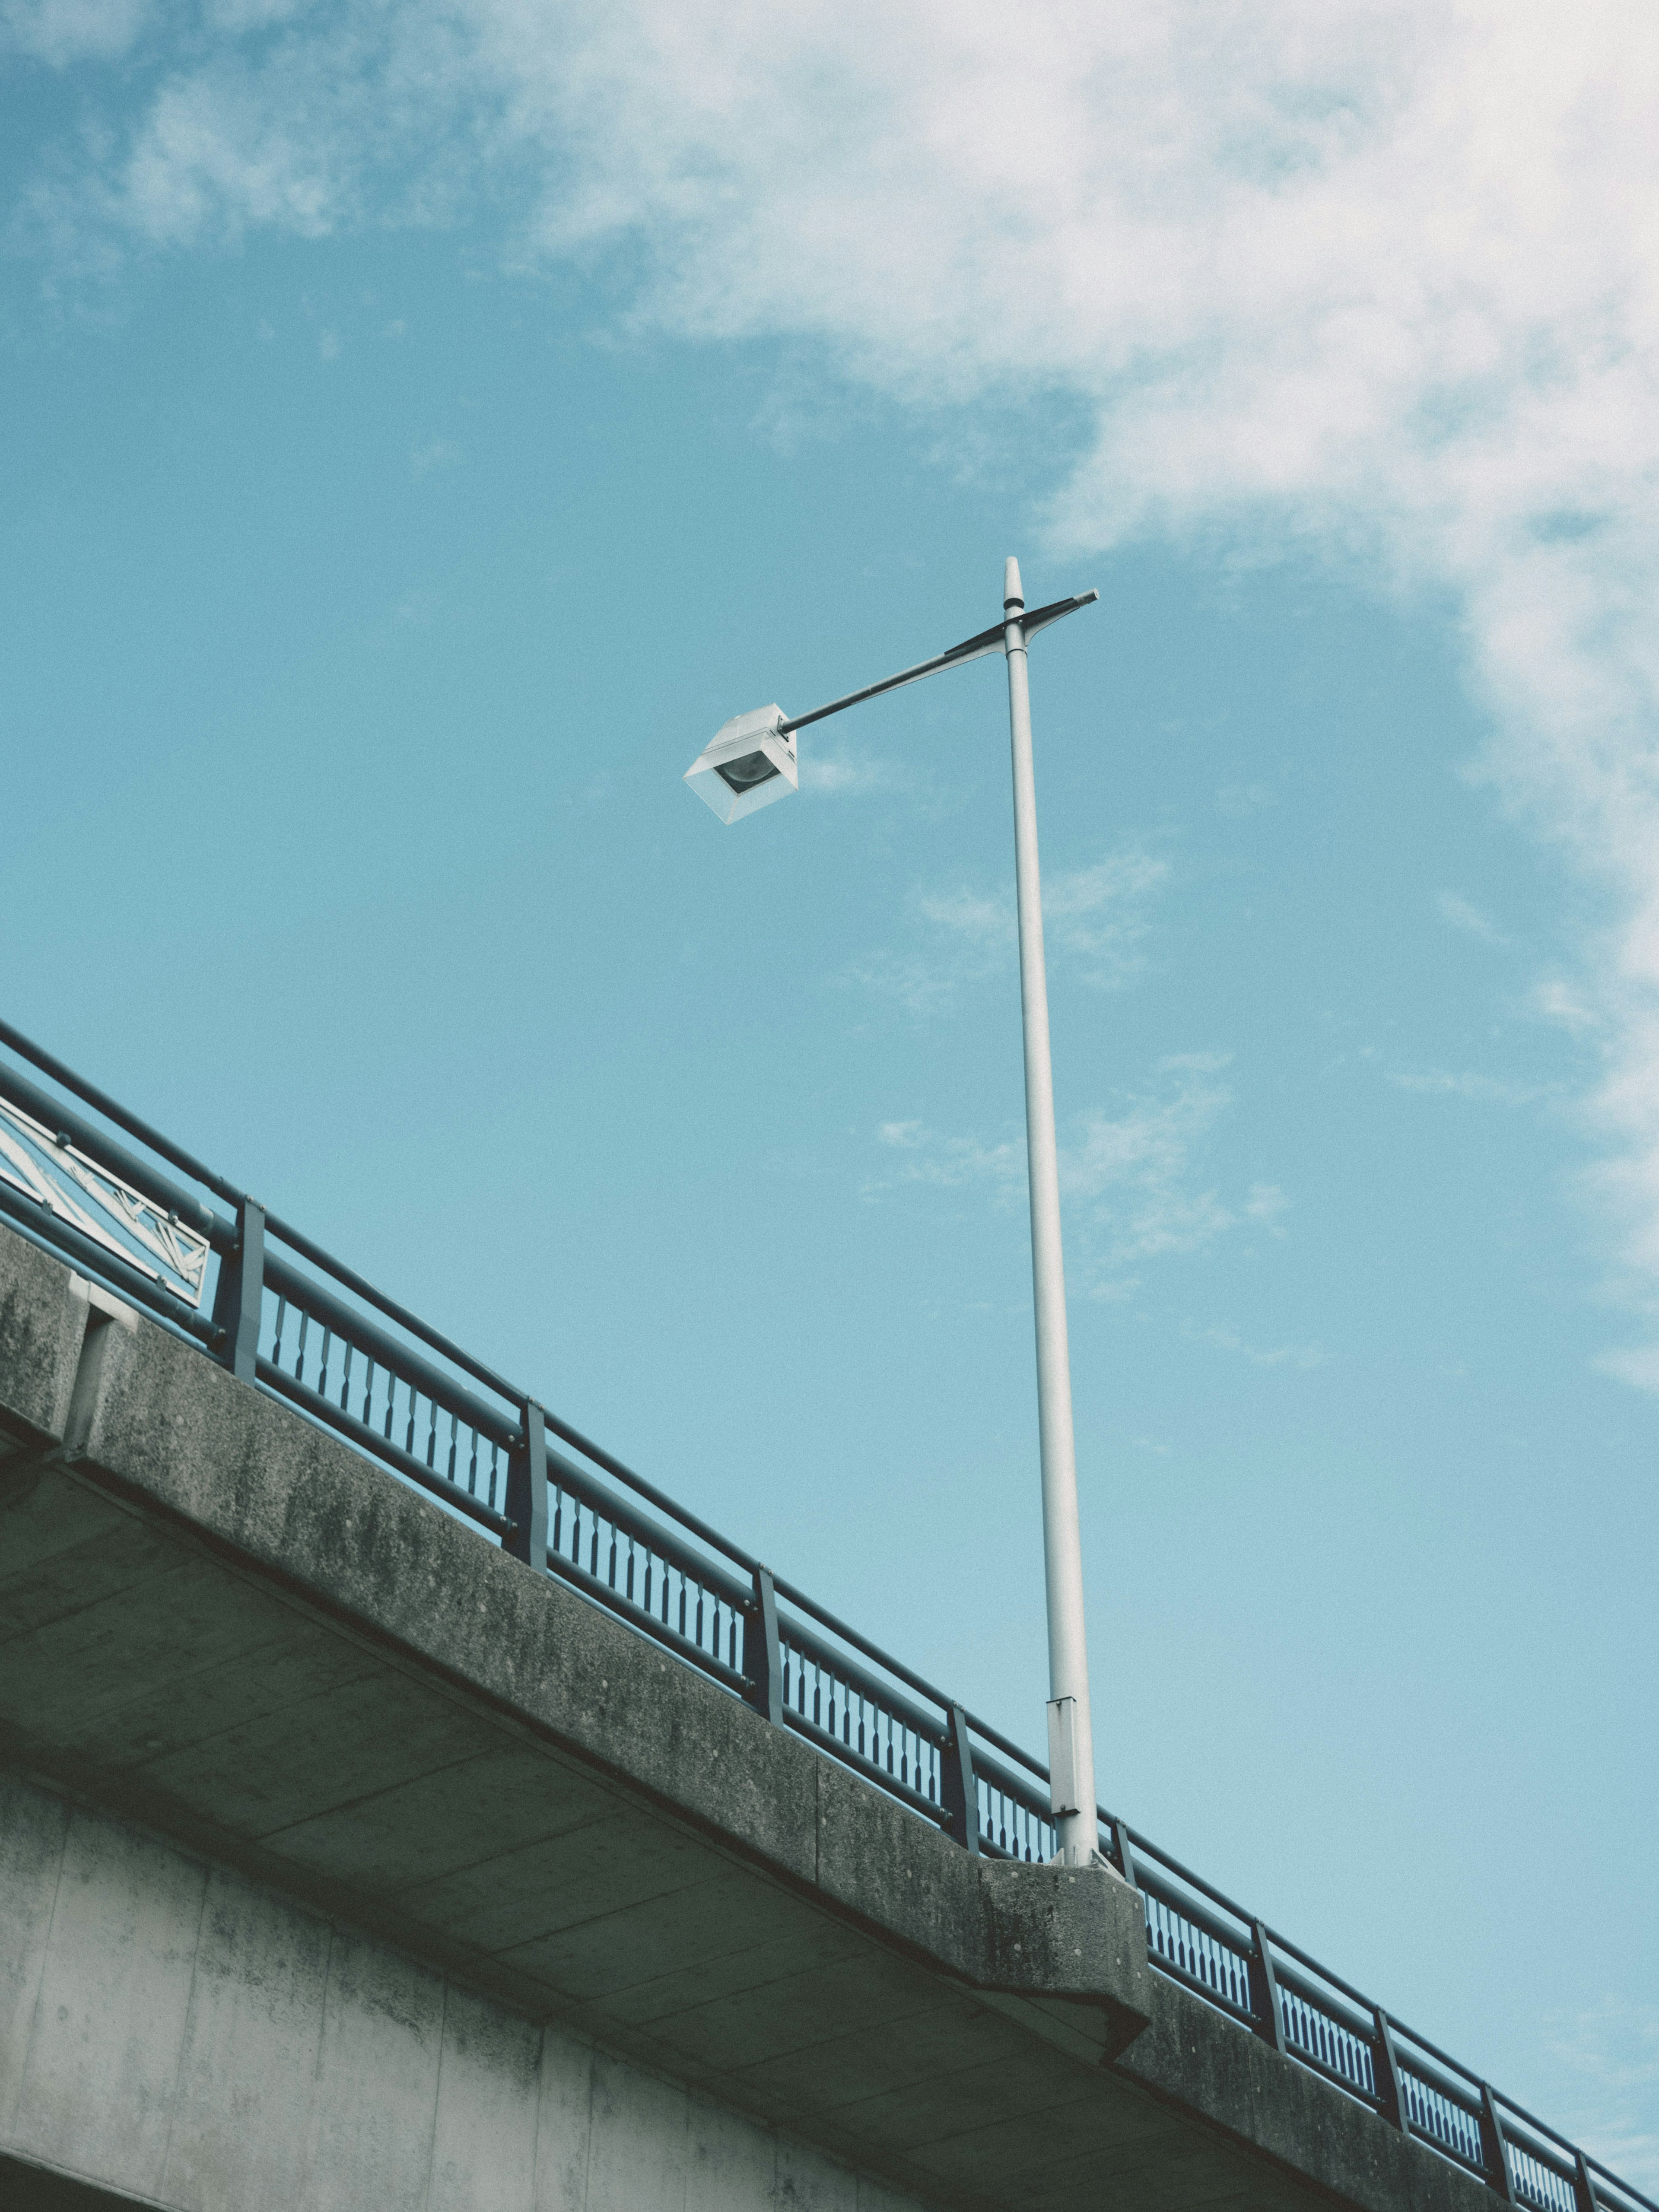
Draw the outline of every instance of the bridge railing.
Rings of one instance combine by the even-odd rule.
[[[490,1369],[0,1020],[0,1042],[34,1074],[0,1059],[0,1215],[131,1300],[247,1382],[281,1398],[528,1562],[544,1569],[974,1851],[1042,1863],[1055,1851],[1046,1768],[1022,1748]],[[1120,1872],[1140,1892],[1152,1960],[1170,1978],[1528,2212],[1659,2212],[1656,2204],[1102,1808],[1102,1835]]]

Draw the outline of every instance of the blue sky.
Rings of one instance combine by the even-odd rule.
[[[598,29],[563,9],[9,0],[5,23],[0,536],[8,1016],[1001,1724],[1038,1743],[1045,1685],[1002,667],[985,661],[804,734],[803,796],[726,831],[679,781],[720,721],[771,699],[798,713],[994,620],[1009,550],[1035,599],[1100,588],[1032,657],[1099,1772],[1107,1802],[1634,2179],[1659,2183],[1659,1923],[1651,1899],[1659,1206],[1652,608],[1656,329],[1639,196],[1656,55],[1629,9],[1592,10],[1565,46],[1533,12],[1136,7],[1083,31],[1036,10],[1023,82],[1008,85],[989,12],[900,6],[872,42],[856,9],[625,7]]]

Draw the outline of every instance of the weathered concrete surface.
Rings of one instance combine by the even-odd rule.
[[[464,2212],[918,2212],[914,2202],[794,2139],[630,2064],[562,2028],[526,2021],[386,1947],[306,1911],[268,1888],[95,1810],[9,1776],[0,1779],[0,2203],[10,2212],[46,2212],[125,2202],[212,2209],[255,2204],[276,2212],[361,2212],[382,2205]]]
[[[1041,2207],[1098,2194],[1139,2205],[1295,2207],[1334,2195],[1365,2208],[1485,2204],[1469,2180],[1152,1972],[1137,1899],[1110,1876],[976,1862],[863,1783],[558,1585],[505,1556],[380,1469],[158,1328],[78,1291],[68,1268],[0,1233],[0,1749],[12,1765],[314,1915],[316,1925],[525,2019],[590,2037],[648,2076],[665,2075],[935,2204]],[[54,2159],[95,2177],[110,2143],[164,2100],[125,2046],[99,2063],[103,2105],[76,2123],[96,2155]],[[232,2040],[210,2063],[237,2094],[258,2100],[263,2077]],[[414,2181],[389,2162],[376,2203],[426,2204]],[[179,2179],[167,2204],[263,2203],[241,2185],[213,2199]],[[226,1954],[257,1978],[262,1954],[252,1933]],[[28,2057],[55,2078],[70,2060]]]

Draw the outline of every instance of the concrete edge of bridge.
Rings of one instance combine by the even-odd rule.
[[[549,1575],[531,1570],[320,1428],[77,1276],[68,1266],[0,1226],[0,1428],[37,1466],[94,1486],[145,1516],[162,1516],[180,1534],[422,1669],[434,1671],[794,1887],[988,1995],[1057,2000],[1087,2009],[1095,2055],[1124,2049],[1151,2018],[1155,1986],[1137,1894],[1105,1872],[1012,1863],[974,1856],[786,1728],[779,1728]],[[1075,2042],[1078,2013],[1030,2020],[1038,2033]]]

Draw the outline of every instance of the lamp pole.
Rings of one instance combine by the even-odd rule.
[[[733,718],[688,771],[685,779],[728,822],[797,788],[796,732],[873,696],[1000,650],[1006,658],[1010,715],[1050,1696],[1048,1707],[1051,1808],[1060,1862],[1077,1866],[1100,1862],[1086,1645],[1028,676],[1028,642],[1037,631],[1098,598],[1093,591],[1027,612],[1017,559],[1006,561],[1002,622],[944,653],[800,716],[787,717],[776,705]]]
[[[1048,1723],[1052,1808],[1060,1855],[1067,1864],[1088,1863],[1098,1846],[1060,1199],[1023,588],[1017,560],[1010,556],[1005,569],[1005,639],[1010,714],[1045,1577],[1049,1670]]]

